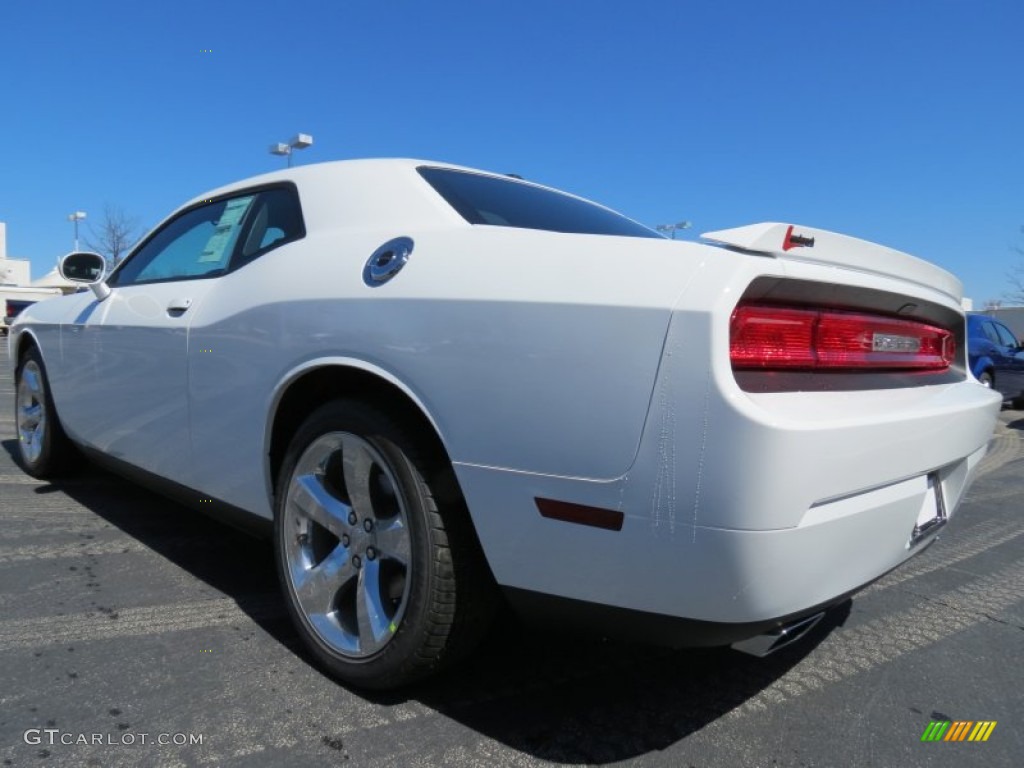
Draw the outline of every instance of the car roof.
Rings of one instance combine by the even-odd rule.
[[[970,325],[979,325],[981,322],[986,321],[1005,326],[1006,324],[997,318],[991,316],[980,312],[972,312],[967,314],[968,321]]]
[[[270,184],[293,183],[298,188],[308,229],[352,225],[371,226],[377,223],[393,223],[395,210],[401,210],[403,222],[409,226],[470,226],[418,173],[420,167],[441,168],[499,178],[583,199],[558,189],[520,178],[444,162],[410,158],[371,158],[321,162],[284,169],[247,178],[218,187],[196,196],[173,211],[165,221],[190,207],[214,198]]]
[[[360,159],[329,161],[296,166],[260,174],[228,183],[203,193],[188,203],[199,202],[208,197],[213,197],[250,187],[286,181],[306,182],[332,176],[343,175],[360,170],[372,170],[382,173],[390,173],[397,169],[415,168],[425,162],[407,158],[375,158],[373,159]],[[433,165],[446,165],[442,163],[429,163]]]

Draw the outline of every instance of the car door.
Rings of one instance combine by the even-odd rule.
[[[81,356],[90,362],[89,375],[82,377],[76,394],[73,418],[79,438],[106,454],[175,481],[188,485],[190,458],[187,366],[190,321],[215,281],[228,271],[232,253],[255,195],[248,194],[190,207],[167,222],[149,237],[110,278],[111,295],[73,322],[67,331],[78,336]]]
[[[269,512],[263,476],[266,417],[274,387],[283,373],[280,366],[295,353],[283,341],[295,306],[289,299],[314,277],[302,274],[302,240],[305,236],[305,225],[297,189],[292,184],[277,184],[261,190],[249,213],[250,221],[238,242],[229,274],[218,281],[191,320],[188,370],[193,489],[241,508]]]
[[[1001,358],[1000,364],[1003,372],[1003,382],[999,387],[1000,391],[1009,396],[1016,397],[1024,391],[1024,352],[1014,334],[1004,325],[996,321],[991,321],[991,325],[995,332],[997,339],[996,345],[999,351]]]

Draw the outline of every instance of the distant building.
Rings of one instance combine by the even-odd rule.
[[[6,247],[6,224],[0,221],[0,334],[5,334],[9,325],[21,310],[36,302],[56,297],[75,290],[74,284],[68,283],[58,276],[56,278],[67,285],[52,282],[44,282],[40,285],[31,283],[31,264],[28,259],[8,259]]]
[[[76,292],[80,286],[65,280],[60,276],[56,267],[41,278],[34,281],[31,278],[31,260],[9,258],[6,249],[6,226],[5,222],[0,222],[0,285],[10,287],[14,286],[27,289],[59,289],[64,294]],[[57,294],[50,290],[43,290],[38,293],[37,299]]]
[[[0,284],[7,285],[28,285],[31,280],[31,262],[26,259],[12,259],[7,257],[6,242],[6,226],[5,222],[0,222]]]

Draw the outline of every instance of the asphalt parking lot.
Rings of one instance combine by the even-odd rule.
[[[13,393],[4,351],[0,406],[0,746],[2,766],[517,766],[612,764],[648,766],[1020,766],[1024,755],[1024,412],[1004,410],[979,479],[940,541],[915,560],[872,586],[817,628],[808,640],[761,661],[726,650],[677,651],[552,635],[505,618],[471,661],[453,673],[394,696],[367,695],[338,685],[311,666],[285,618],[269,546],[92,467],[57,483],[35,481],[14,463]],[[997,722],[987,742],[921,742],[922,733],[932,720]]]

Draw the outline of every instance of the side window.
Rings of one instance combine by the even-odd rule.
[[[507,178],[443,168],[421,167],[417,171],[449,205],[471,224],[543,230],[555,232],[657,238],[661,235],[611,210],[561,192]]]
[[[1005,346],[1014,347],[1018,346],[1017,340],[1012,333],[1004,326],[998,323],[992,323],[999,336],[999,343]]]
[[[225,272],[255,195],[248,195],[217,202],[187,211],[166,225],[138,251],[112,276],[111,283],[115,285],[126,285],[173,280],[191,279],[219,275]]]
[[[245,234],[242,246],[231,265],[233,269],[243,265],[270,250],[286,243],[299,239],[305,235],[304,225],[298,197],[294,188],[289,187],[271,188],[260,193],[252,209],[251,222]]]
[[[991,322],[984,322],[982,327],[985,337],[991,342],[995,344],[1001,344],[998,334],[994,326]]]

